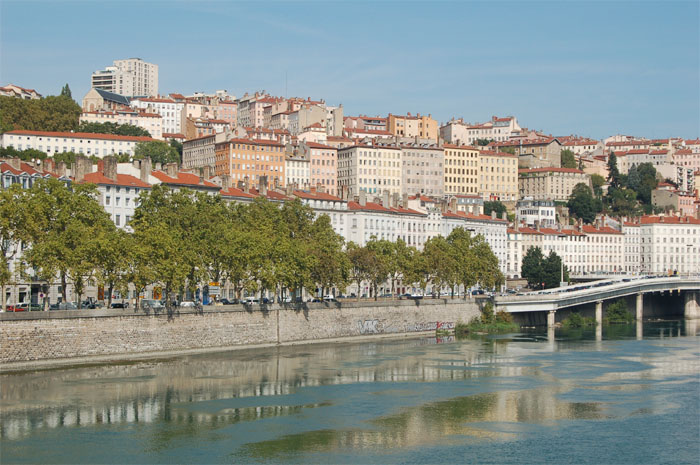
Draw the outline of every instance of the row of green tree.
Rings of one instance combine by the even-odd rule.
[[[526,279],[531,289],[546,289],[559,287],[561,282],[569,282],[569,274],[567,266],[562,264],[562,259],[552,249],[547,257],[544,256],[540,247],[530,247],[523,258],[521,270],[522,277]]]
[[[652,205],[651,193],[658,186],[658,178],[656,169],[650,162],[632,166],[626,176],[618,171],[616,156],[611,152],[608,162],[609,173],[607,193],[603,193],[602,186],[605,180],[600,175],[593,175],[591,180],[593,189],[584,183],[580,183],[575,186],[569,198],[567,206],[572,217],[581,219],[587,223],[592,223],[597,214],[602,212],[613,215],[630,217],[657,212],[659,209]]]
[[[150,285],[161,285],[167,295],[194,291],[203,283],[229,281],[238,295],[268,291],[276,296],[297,295],[305,288],[326,293],[330,288],[343,289],[350,283],[369,282],[375,299],[382,284],[390,279],[394,290],[399,281],[425,286],[431,282],[434,290],[449,287],[454,297],[457,286],[471,287],[476,284],[491,287],[503,282],[497,259],[484,239],[459,228],[446,237],[432,237],[420,252],[401,241],[371,239],[363,248],[345,241],[333,230],[328,215],[315,216],[313,211],[298,200],[278,204],[259,198],[249,204],[230,204],[219,197],[185,190],[173,191],[159,184],[142,194],[131,224],[133,234],[117,228],[96,199],[97,191],[94,185],[77,184],[70,187],[54,179],[37,181],[30,189],[22,189],[16,184],[0,192],[0,244],[3,254],[0,287],[30,276],[41,281],[54,282],[58,277],[65,301],[67,284],[71,282],[80,302],[88,283],[104,286],[109,298],[115,290],[126,291],[131,284],[140,292]],[[16,259],[22,260],[18,273],[11,273],[11,263]]]

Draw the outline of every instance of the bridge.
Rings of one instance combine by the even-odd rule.
[[[643,294],[663,292],[682,292],[684,296],[684,314],[686,319],[695,319],[700,318],[700,306],[697,301],[700,296],[700,276],[670,277],[649,278],[645,277],[621,278],[617,277],[599,281],[534,292],[516,296],[499,296],[494,299],[495,310],[512,313],[531,312],[548,312],[547,319],[548,326],[553,326],[555,322],[555,314],[557,310],[582,305],[595,303],[595,313],[596,321],[600,324],[602,320],[603,301],[633,295],[637,296],[636,301],[635,316],[637,320],[642,320],[643,300]]]

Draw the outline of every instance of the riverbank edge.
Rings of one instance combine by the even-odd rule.
[[[418,300],[320,303],[295,307],[276,305],[272,306],[221,306],[198,312],[186,310],[168,315],[119,310],[34,312],[0,315],[0,374],[71,366],[135,361],[216,352],[308,344],[349,342],[382,337],[407,337],[434,334],[437,328],[452,329],[457,323],[468,321],[481,312],[475,300],[428,299]]]
[[[216,347],[159,351],[144,353],[128,353],[98,356],[89,356],[4,363],[0,365],[0,375],[10,375],[36,371],[45,371],[57,369],[69,369],[75,367],[98,366],[112,363],[121,364],[162,360],[168,360],[184,356],[212,353],[236,352],[241,351],[267,349],[272,348],[324,344],[338,344],[358,342],[376,339],[395,339],[418,338],[435,335],[435,331],[430,331],[384,334],[377,334],[341,337],[313,340],[286,341],[288,342],[244,345],[236,345]]]

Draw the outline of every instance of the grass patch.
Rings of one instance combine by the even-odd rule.
[[[481,316],[473,318],[469,323],[457,323],[455,327],[455,335],[464,335],[472,333],[505,333],[518,331],[521,327],[513,322],[512,315],[502,311],[495,313],[491,302],[487,302],[481,309]]]

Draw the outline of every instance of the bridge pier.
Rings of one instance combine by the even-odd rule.
[[[603,300],[598,300],[600,301],[596,301],[595,308],[595,316],[596,324],[597,326],[601,326],[603,321]]]
[[[638,293],[636,296],[636,320],[638,321],[642,321],[643,319],[643,293]]]
[[[554,310],[550,310],[549,312],[548,310],[547,321],[547,327],[549,328],[553,328],[555,325],[555,317],[556,311]]]
[[[684,293],[684,319],[700,319],[700,307],[696,299],[696,292],[688,291]]]

